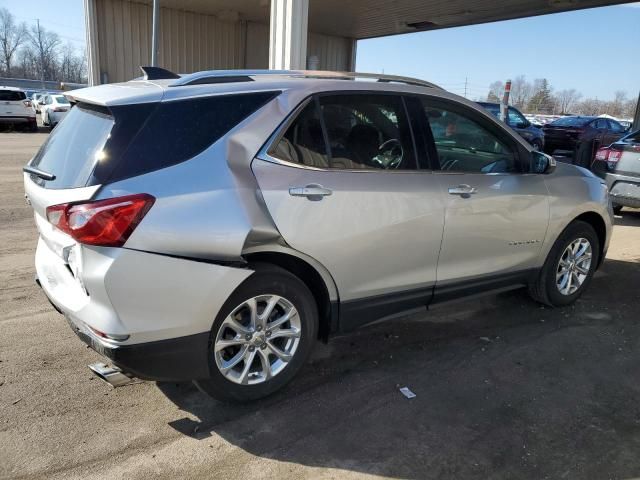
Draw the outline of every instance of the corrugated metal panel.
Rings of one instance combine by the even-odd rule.
[[[319,34],[310,32],[308,36],[307,49],[307,58],[314,55],[318,57],[320,70],[328,70],[349,71],[353,69],[352,60],[352,50],[355,46],[355,41],[347,38]],[[268,68],[269,40],[269,26],[264,24],[247,22],[247,41],[246,68]]]
[[[246,54],[246,68],[253,69],[267,69],[269,65],[269,36],[270,32],[269,25],[255,22],[247,22],[247,34],[246,43],[247,47]]]
[[[222,21],[213,15],[205,15],[173,9],[161,8],[159,66],[176,72],[185,73],[210,69],[224,69],[245,68],[245,47],[246,23],[241,21],[233,22]],[[111,82],[125,81],[141,75],[138,66],[150,64],[151,52],[151,29],[152,11],[151,6],[125,0],[96,0],[96,10],[101,80]]]
[[[347,71],[354,70],[351,64],[352,58],[352,48],[354,48],[354,40],[348,38],[319,34],[310,32],[308,37],[307,58],[314,55],[318,57],[319,61],[319,69],[324,70]]]
[[[159,66],[181,73],[212,69],[267,68],[269,53],[269,27],[265,24],[241,21],[222,21],[217,16],[161,7]],[[150,65],[152,9],[150,5],[127,0],[95,0],[98,57],[101,82],[121,82],[140,76],[139,65]],[[326,70],[351,70],[354,41],[348,38],[313,33],[309,33],[307,56],[316,55],[319,59],[319,68]]]

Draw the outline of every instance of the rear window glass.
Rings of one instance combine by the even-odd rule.
[[[550,123],[550,125],[559,126],[574,126],[579,127],[585,125],[592,120],[592,118],[586,117],[565,117],[556,120]]]
[[[47,188],[67,188],[85,186],[97,161],[101,160],[101,153],[114,124],[114,118],[106,113],[87,109],[80,106],[72,109],[62,122],[56,127],[31,163],[31,165],[56,176],[55,180],[44,182]],[[42,180],[32,176],[37,183],[43,184]]]
[[[65,97],[61,95],[59,95],[52,97],[58,102],[56,103],[65,104],[69,104],[69,102]]]
[[[16,101],[25,100],[26,96],[24,92],[20,91],[8,90],[0,90],[0,101]]]
[[[44,181],[32,175],[32,179],[46,188],[74,188],[113,182],[174,165],[198,155],[280,92],[257,92],[253,93],[215,96],[176,101],[119,106],[108,108],[80,104],[73,108],[51,135],[30,165],[57,176],[54,181]]]

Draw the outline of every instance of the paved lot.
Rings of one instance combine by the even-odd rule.
[[[31,213],[23,201],[21,168],[45,138],[46,134],[0,133],[0,478],[289,478],[514,479],[628,479],[640,476],[640,213],[631,211],[618,218],[608,259],[585,296],[574,307],[554,310],[540,307],[519,291],[434,309],[427,315],[369,327],[353,335],[341,337],[318,349],[314,360],[284,393],[250,406],[230,407],[211,401],[189,384],[140,383],[114,390],[91,375],[86,365],[100,358],[77,339],[33,283],[33,255],[36,239]],[[407,384],[418,396],[407,401],[396,388]]]

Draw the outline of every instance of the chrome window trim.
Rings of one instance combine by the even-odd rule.
[[[300,113],[309,103],[315,101],[316,96],[323,95],[346,94],[353,92],[337,91],[323,91],[323,92],[311,94],[300,102],[300,103],[285,119],[270,136],[258,153],[255,158],[264,161],[284,166],[314,171],[327,172],[375,173],[402,174],[429,173],[433,173],[434,169],[423,169],[419,168],[413,169],[396,170],[376,169],[349,169],[327,168],[313,167],[302,164],[281,159],[273,156],[269,152],[280,140],[288,128],[297,118]],[[411,123],[411,117],[407,110],[404,98],[407,94],[400,92],[388,92],[388,94],[396,94],[402,97],[404,109],[407,116],[407,120]],[[376,93],[383,94],[387,94],[387,92],[373,92],[366,90],[354,90],[353,93],[362,94]],[[413,131],[414,127],[411,124],[411,134],[416,161],[418,161]]]

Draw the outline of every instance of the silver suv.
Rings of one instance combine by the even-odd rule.
[[[552,307],[570,304],[582,294],[606,254],[613,218],[606,185],[587,170],[560,163],[537,151],[477,105],[426,82],[398,77],[303,71],[211,71],[179,76],[162,69],[145,68],[144,79],[68,92],[73,108],[24,170],[25,189],[40,233],[36,255],[37,278],[45,293],[84,342],[109,359],[115,368],[99,371],[108,377],[114,373],[154,380],[194,380],[202,390],[223,401],[246,401],[266,396],[288,383],[307,359],[316,341],[367,323],[467,295],[527,286],[535,299]]]

